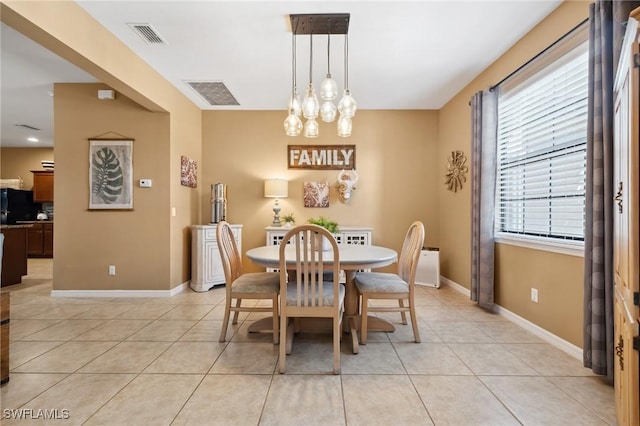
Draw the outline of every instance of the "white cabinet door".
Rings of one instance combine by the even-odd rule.
[[[198,225],[192,226],[192,267],[191,269],[192,273],[190,285],[193,290],[199,292],[208,291],[211,287],[221,284],[225,284],[225,278],[216,238],[217,225]],[[230,225],[234,234],[239,251],[242,252],[241,235],[242,225]]]

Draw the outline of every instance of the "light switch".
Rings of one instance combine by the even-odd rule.
[[[139,186],[144,188],[148,188],[152,187],[152,180],[150,179],[140,179],[139,182]]]

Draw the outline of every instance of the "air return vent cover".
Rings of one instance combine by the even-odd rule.
[[[187,81],[186,83],[200,95],[205,100],[212,106],[217,106],[240,105],[222,81]]]
[[[160,35],[150,24],[146,23],[128,23],[127,25],[143,39],[146,43],[155,45],[160,44],[168,44]]]

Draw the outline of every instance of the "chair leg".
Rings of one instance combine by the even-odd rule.
[[[420,339],[416,315],[414,306],[412,300],[410,303],[410,313],[414,337],[416,343],[420,343]]]
[[[404,311],[400,311],[402,322],[403,325],[407,325],[407,321],[405,312]],[[404,308],[404,303],[403,299],[398,299],[399,305],[400,308]]]
[[[338,317],[333,317],[333,341],[334,359],[333,374],[337,375],[340,374],[340,345],[341,325]]]
[[[237,324],[239,313],[239,312],[237,309],[234,313],[233,321],[232,322],[233,324]],[[240,308],[241,306],[241,300],[243,299],[236,299],[236,308]]]
[[[225,302],[225,311],[220,335],[219,340],[219,342],[224,342],[226,339],[226,333],[227,331],[230,314],[231,302],[228,298]]]
[[[368,296],[366,296],[366,293],[363,293],[362,296],[361,322],[360,330],[361,332],[360,339],[360,345],[366,345],[367,341],[367,335],[368,319],[367,321],[368,313]]]
[[[287,318],[281,314],[280,319],[280,329],[279,348],[278,372],[281,374],[285,373],[286,369],[286,360],[287,330]]]
[[[279,296],[275,295],[272,300],[273,312],[273,343],[278,345],[279,341],[279,321],[280,321],[278,313],[278,300]]]

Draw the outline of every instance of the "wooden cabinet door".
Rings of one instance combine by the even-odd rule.
[[[27,251],[29,257],[41,257],[44,249],[43,244],[43,237],[44,231],[41,223],[35,223],[32,227],[28,229],[27,234]]]
[[[639,68],[633,64],[640,63],[638,20],[631,18],[628,23],[615,85],[614,116],[614,234],[613,238],[614,258],[614,335],[615,354],[614,377],[617,423],[622,426],[640,424],[639,355],[638,348],[640,341],[638,336],[640,319],[638,306],[640,262],[640,201],[639,163],[640,139],[640,89]],[[636,19],[640,14],[640,9],[636,9]]]
[[[42,253],[44,257],[53,257],[53,223],[44,223],[43,226],[43,253]]]
[[[54,202],[54,173],[47,171],[32,171],[33,175],[34,182],[33,187],[33,197],[35,202]]]

